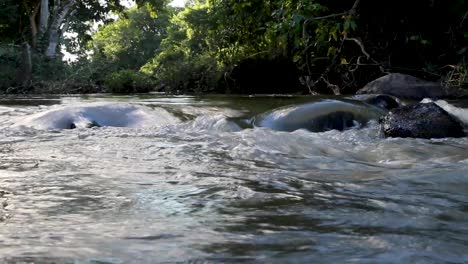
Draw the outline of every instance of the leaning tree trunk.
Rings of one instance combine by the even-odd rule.
[[[68,15],[70,15],[70,11],[74,6],[77,0],[71,0],[66,4],[64,5],[60,12],[54,15],[49,30],[48,42],[47,47],[45,51],[45,55],[50,58],[55,58],[57,55],[57,50],[60,38],[62,35],[61,27]]]

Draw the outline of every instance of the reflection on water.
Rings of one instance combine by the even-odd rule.
[[[366,128],[316,133],[301,130],[286,132],[251,126],[251,117],[278,107],[316,100],[309,98],[189,97],[116,97],[60,98],[60,105],[49,105],[35,100],[26,105],[0,103],[0,181],[0,255],[5,263],[143,263],[191,261],[195,262],[334,263],[350,262],[365,263],[468,263],[468,205],[468,142],[467,138],[430,140],[410,139],[384,139],[380,137],[377,123],[372,120]],[[104,102],[123,102],[144,107],[152,117],[151,122],[171,118],[175,122],[167,122],[162,126],[77,128],[73,130],[40,130],[15,124],[31,115],[78,104]]]

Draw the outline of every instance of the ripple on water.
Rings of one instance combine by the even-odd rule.
[[[315,133],[300,130],[290,133],[261,128],[240,129],[230,118],[245,114],[245,110],[239,111],[217,107],[192,107],[186,109],[184,118],[177,117],[163,126],[154,125],[134,127],[97,127],[89,129],[59,130],[42,130],[25,127],[12,127],[12,120],[42,111],[64,108],[49,106],[25,108],[13,114],[11,109],[0,109],[0,216],[3,228],[0,237],[0,255],[5,256],[5,261],[127,263],[172,262],[176,261],[249,262],[285,263],[290,262],[357,262],[362,263],[467,262],[468,216],[467,139],[414,140],[380,138],[377,123],[372,121],[367,128]],[[183,106],[176,104],[161,115],[178,116]],[[148,108],[149,113],[159,113],[159,107]]]

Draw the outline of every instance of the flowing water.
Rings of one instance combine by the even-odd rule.
[[[8,263],[162,263],[183,262],[202,263],[468,263],[468,139],[383,139],[375,121],[354,126],[342,132],[336,130],[314,133],[303,129],[287,132],[257,126],[259,118],[278,108],[314,101],[321,103],[323,99],[302,97],[171,97],[152,95],[143,97],[112,97],[106,96],[11,99],[0,99],[0,261]],[[462,120],[468,118],[466,102],[438,102]]]

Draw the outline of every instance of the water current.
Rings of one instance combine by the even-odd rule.
[[[468,139],[385,139],[380,135],[377,120],[378,112],[373,110],[368,125],[361,124],[344,131],[311,132],[306,130],[278,131],[262,126],[258,119],[277,109],[309,103],[323,103],[324,99],[305,97],[169,97],[160,95],[117,97],[96,95],[86,97],[14,98],[0,99],[0,261],[8,263],[263,263],[468,263]],[[442,102],[440,105],[467,123],[467,102]],[[364,106],[341,97],[340,102],[354,104],[358,110]]]

